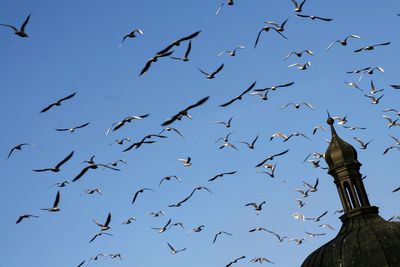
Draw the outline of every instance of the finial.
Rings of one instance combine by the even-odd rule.
[[[329,111],[327,110],[328,119],[327,120],[327,124],[329,125],[333,125],[334,123],[334,121],[330,115]]]

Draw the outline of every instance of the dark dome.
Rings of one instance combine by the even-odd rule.
[[[328,124],[331,124],[332,137],[331,141],[325,153],[325,159],[329,167],[329,171],[348,164],[360,164],[357,159],[357,152],[354,147],[343,140],[338,136],[333,126],[332,127],[333,121],[328,119]]]
[[[400,222],[390,222],[386,221],[378,215],[376,207],[369,207],[361,209],[364,211],[354,210],[362,214],[346,214],[341,217],[344,222],[337,236],[308,256],[301,266],[304,267],[400,267]]]

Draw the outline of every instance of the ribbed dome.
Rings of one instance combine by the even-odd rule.
[[[343,140],[338,136],[333,126],[334,121],[330,117],[327,122],[331,127],[332,136],[331,141],[325,153],[325,159],[329,167],[329,171],[344,165],[351,164],[360,164],[357,159],[357,153],[354,147]]]
[[[400,267],[400,222],[387,222],[377,214],[377,208],[373,207],[363,208],[370,209],[370,214],[364,210],[363,215],[344,218],[344,223],[336,237],[315,251],[303,262],[302,267]]]

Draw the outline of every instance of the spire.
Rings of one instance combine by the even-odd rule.
[[[361,164],[357,158],[357,152],[354,147],[340,138],[337,133],[333,125],[334,123],[334,119],[330,117],[328,112],[328,117],[327,122],[330,126],[332,135],[330,143],[325,153],[325,159],[329,167],[328,173],[333,176],[345,213],[343,220],[347,218],[358,214],[370,206],[367,194],[359,171]]]

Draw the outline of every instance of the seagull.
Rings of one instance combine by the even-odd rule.
[[[322,125],[318,125],[314,127],[313,130],[313,135],[315,135],[318,129],[322,130],[326,132],[327,131]]]
[[[328,224],[322,224],[317,226],[321,227],[328,228],[334,231],[334,228]]]
[[[344,81],[345,84],[349,86],[357,89],[363,92],[363,90],[358,86],[356,82],[348,82]]]
[[[175,254],[179,252],[185,251],[187,249],[185,248],[178,250],[176,250],[171,244],[167,242],[167,244],[169,247],[171,251],[170,252],[171,254]]]
[[[144,137],[139,141],[134,143],[122,151],[125,152],[126,152],[134,148],[137,149],[143,145],[144,144],[151,144],[157,142],[155,141],[147,141],[145,140],[150,139],[154,137],[163,138],[167,138],[167,136],[154,134],[149,134]]]
[[[174,223],[170,225],[170,228],[174,226],[181,226],[181,227],[184,231],[185,229],[184,225],[180,222],[176,222],[178,223]]]
[[[156,212],[151,212],[146,215],[151,215],[153,217],[158,217],[163,216],[165,215],[164,211],[161,210]]]
[[[255,43],[253,48],[255,49],[258,43],[261,33],[266,32],[270,31],[268,30],[273,30],[283,37],[283,38],[287,39],[288,38],[284,35],[274,27],[268,26],[264,26],[258,33]]]
[[[262,166],[265,168],[267,168],[271,169],[271,173],[266,171],[257,171],[257,173],[262,173],[266,174],[272,178],[276,177],[275,176],[275,171],[277,163],[273,164],[275,165],[270,164],[266,164]]]
[[[71,181],[66,180],[66,181],[56,183],[51,186],[56,186],[61,188],[66,186],[71,183],[69,182]]]
[[[103,234],[111,236],[113,235],[108,233],[102,232],[98,232],[100,233],[95,234],[91,240],[90,239],[89,243],[93,242],[96,238],[103,235]]]
[[[150,115],[151,114],[143,114],[145,115],[134,116],[130,116],[126,117],[121,121],[116,123],[114,128],[112,129],[114,132],[119,129],[127,123],[133,122],[131,121],[133,120],[142,120]]]
[[[266,229],[266,231],[272,234],[276,237],[277,237],[279,243],[280,241],[280,243],[283,242],[284,238],[285,239],[289,237],[285,236],[282,237],[276,233],[272,231]]]
[[[246,206],[252,206],[257,213],[258,216],[259,211],[263,210],[262,209],[262,205],[266,203],[264,200],[263,202],[262,202],[259,204],[252,202],[245,205]]]
[[[288,54],[285,58],[284,60],[286,60],[292,55],[296,55],[298,57],[302,57],[303,52],[304,53],[307,53],[308,55],[312,56],[314,55],[312,51],[310,50],[304,50],[300,52],[293,51]]]
[[[177,160],[182,162],[184,167],[188,167],[192,165],[191,161],[191,157],[187,157],[186,159],[179,159]]]
[[[166,53],[175,46],[179,46],[182,42],[191,40],[192,39],[199,35],[201,32],[202,31],[197,31],[187,36],[174,41],[165,48],[157,53],[157,55],[164,54]]]
[[[369,94],[371,95],[375,95],[373,94],[384,91],[384,89],[381,89],[377,90],[373,82],[373,80],[371,80],[370,85],[370,90]]]
[[[310,189],[309,189],[305,191],[304,190],[295,188],[295,189],[292,190],[299,192],[300,194],[301,192],[301,197],[304,198],[308,197],[308,194]]]
[[[382,115],[382,117],[386,119],[387,121],[388,119],[388,124],[387,124],[389,127],[389,129],[394,126],[400,126],[400,123],[397,123],[397,122],[399,119],[394,120],[391,118],[385,115]]]
[[[246,258],[246,256],[242,256],[240,257],[235,259],[228,263],[225,267],[229,267],[233,264],[238,262],[240,260]]]
[[[257,257],[253,258],[250,262],[253,263],[258,263],[256,262],[260,263],[263,263],[264,261],[269,263],[273,264],[275,263],[271,261],[264,257]]]
[[[118,259],[122,260],[122,258],[121,254],[117,253],[118,254],[112,254],[108,255],[109,257],[114,259],[115,258],[120,258]]]
[[[390,42],[386,42],[384,43],[380,43],[378,44],[365,46],[355,50],[353,51],[357,53],[358,52],[366,51],[370,51],[375,49],[375,47],[379,46],[383,46],[390,45]]]
[[[43,113],[51,109],[52,107],[57,106],[61,106],[61,103],[66,100],[73,98],[76,94],[76,92],[73,93],[65,97],[60,99],[46,107],[39,112],[42,113]]]
[[[225,54],[226,53],[230,56],[236,56],[236,51],[239,49],[243,49],[246,47],[242,45],[240,45],[238,46],[233,50],[232,51],[230,50],[226,50],[218,54],[217,56],[221,56]]]
[[[233,118],[233,116],[229,118],[227,122],[221,121],[213,122],[213,124],[221,124],[225,126],[226,128],[230,128],[231,126],[231,122]]]
[[[311,66],[311,62],[309,61],[307,61],[307,62],[303,64],[299,63],[295,63],[288,66],[288,68],[294,67],[296,66],[298,70],[304,70],[309,69],[307,68]]]
[[[93,194],[97,193],[98,195],[102,195],[101,190],[98,188],[94,188],[96,189],[87,189],[84,191],[85,193],[90,195]]]
[[[159,228],[152,227],[152,229],[158,230],[158,233],[162,233],[166,231],[171,222],[171,219],[169,219],[167,223],[162,227],[157,227]]]
[[[303,238],[299,239],[295,238],[291,239],[289,239],[289,241],[293,241],[296,242],[296,245],[300,245],[306,240]]]
[[[238,172],[236,171],[231,171],[233,172],[228,172],[220,173],[214,176],[207,181],[212,181],[216,180],[216,179],[224,176],[225,175],[232,175]]]
[[[226,2],[227,5],[231,6],[235,5],[234,4],[233,0],[227,0]],[[222,3],[219,8],[218,8],[216,12],[216,16],[218,15],[221,9],[224,5],[225,3]]]
[[[176,121],[177,120],[181,120],[182,117],[185,116],[189,118],[190,119],[192,119],[188,112],[189,110],[199,106],[205,103],[209,98],[209,96],[208,96],[204,98],[195,103],[196,104],[191,105],[184,109],[179,111],[177,114],[173,115],[173,116],[162,123],[161,126],[166,126]]]
[[[315,192],[317,191],[317,187],[319,182],[319,179],[317,178],[315,183],[313,184],[315,185],[312,185],[304,181],[303,180],[303,184],[307,186],[308,188],[309,186],[309,192],[312,193],[310,192]]]
[[[179,203],[169,205],[168,207],[179,207],[185,202],[192,197],[192,194],[190,194],[190,195],[186,197],[186,198],[181,201],[177,202]]]
[[[94,223],[99,226],[101,231],[106,231],[110,229],[109,225],[111,221],[111,212],[109,212],[105,222],[106,223],[102,224],[100,223],[95,220],[93,220]]]
[[[304,102],[300,103],[288,103],[282,106],[279,110],[280,110],[289,106],[293,106],[295,109],[299,109],[301,106],[305,106],[313,110],[315,110],[315,109],[311,104]]]
[[[269,232],[270,231],[262,227],[259,227],[249,230],[249,232],[261,231],[265,231]]]
[[[81,267],[85,264],[86,260],[84,260],[76,267]]]
[[[222,140],[226,143],[227,142],[229,142],[229,136],[234,133],[234,131],[229,133],[224,137],[226,138],[223,138],[221,137],[216,140],[215,143],[217,143],[221,140]]]
[[[239,143],[242,143],[247,145],[249,149],[253,150],[254,148],[254,146],[259,136],[257,135],[254,140],[250,143],[247,142],[239,141]]]
[[[141,71],[139,75],[140,76],[144,75],[149,69],[152,63],[157,62],[159,58],[168,57],[174,52],[173,49],[172,51],[161,53],[159,53],[152,57],[147,61],[145,65]]]
[[[389,109],[385,109],[381,112],[393,112],[398,116],[400,116],[400,111],[396,109],[392,108],[387,108]]]
[[[72,133],[77,129],[83,128],[89,125],[89,122],[85,123],[81,125],[71,128],[57,128],[54,130],[59,131],[70,131],[68,132]]]
[[[254,89],[255,92],[262,92],[271,90],[274,91],[279,88],[282,88],[291,86],[296,82],[290,82],[285,84],[275,85],[270,87],[259,89]]]
[[[149,188],[142,188],[135,193],[131,204],[135,204],[133,203],[137,200],[136,199],[140,193],[143,193],[145,191],[153,191],[153,192],[155,191]]]
[[[311,237],[319,236],[323,236],[327,234],[325,233],[312,233],[305,231],[305,233]]]
[[[44,208],[40,210],[46,210],[50,212],[56,212],[60,211],[60,208],[58,206],[60,199],[60,191],[57,191],[56,197],[52,207],[50,208]]]
[[[292,217],[295,219],[305,221],[306,219],[304,215],[305,214],[299,213],[301,212],[297,212],[293,214],[292,213]]]
[[[196,191],[204,189],[205,190],[212,194],[212,190],[211,192],[207,187],[203,186],[199,186],[195,188],[194,188],[191,193],[190,195],[191,197],[194,193]]]
[[[296,200],[298,203],[298,207],[300,208],[304,207],[307,203],[302,200],[298,198],[296,198]]]
[[[307,0],[303,0],[300,4],[296,1],[294,0],[292,0],[292,2],[295,6],[294,12],[300,13],[301,11],[302,13],[302,8],[305,3]]]
[[[128,163],[124,160],[120,159],[119,160],[106,164],[109,165],[116,167],[120,164],[118,163],[122,163],[126,164]]]
[[[25,31],[26,25],[28,24],[31,14],[29,14],[19,29],[17,27],[7,24],[0,24],[0,26],[3,26],[8,27],[14,30],[14,34],[18,35],[20,37],[24,38],[29,37],[27,33]]]
[[[371,99],[371,104],[379,104],[379,102],[383,97],[385,95],[381,95],[381,96],[377,98],[373,95],[365,95],[363,96],[367,97]]]
[[[328,212],[329,211],[325,211],[325,212],[316,218],[304,218],[307,220],[311,220],[315,222],[319,222],[323,216],[324,217]]]
[[[280,24],[276,22],[272,21],[267,21],[263,23],[274,26],[277,31],[279,32],[283,32],[284,30],[284,28],[289,18],[288,18],[281,24]]]
[[[230,147],[238,151],[238,150],[235,145],[232,144],[228,142],[224,142],[224,144],[218,148],[221,149],[222,149],[226,147]]]
[[[349,39],[350,38],[360,39],[361,37],[357,35],[351,34],[353,35],[348,35],[345,39],[341,40],[337,40],[329,44],[330,45],[326,48],[325,52],[329,50],[335,43],[338,43],[342,45],[343,46],[347,46],[347,42]]]
[[[125,225],[130,224],[134,221],[136,221],[136,218],[135,217],[131,217],[129,218],[121,223],[123,224],[121,225]]]
[[[391,145],[393,146],[389,146],[388,149],[387,147],[383,153],[383,155],[384,155],[389,152],[389,150],[396,148],[396,149],[400,151],[400,149],[399,145]]]
[[[366,127],[362,127],[350,126],[344,125],[343,127],[350,130],[363,130],[368,129]]]
[[[275,159],[273,158],[279,156],[286,154],[289,150],[290,149],[288,149],[284,151],[273,155],[269,156],[265,159],[255,166],[256,168],[264,165],[267,161]]]
[[[120,170],[109,166],[104,164],[90,163],[92,164],[90,164],[84,168],[82,170],[73,180],[72,178],[72,182],[74,182],[80,179],[88,170],[93,169],[98,169],[99,166],[105,168],[110,169],[116,171],[120,171]]]
[[[60,171],[60,167],[64,164],[69,160],[71,159],[74,153],[74,151],[72,151],[69,155],[60,162],[54,167],[53,168],[39,169],[35,169],[32,171],[39,172],[50,171],[54,172],[58,172]]]
[[[336,117],[332,117],[332,119],[336,120],[339,122],[336,124],[343,125],[346,123],[347,123],[347,116],[342,117],[344,118],[340,117],[334,116]]]
[[[180,182],[182,182],[180,178],[175,175],[170,175],[172,176],[167,176],[161,179],[160,183],[159,184],[160,187],[161,185],[164,180],[169,181],[173,178],[179,181]]]
[[[222,234],[224,234],[232,236],[232,234],[224,231],[220,231],[215,234],[212,244],[213,242],[213,245],[216,241],[218,236]]]
[[[28,214],[24,214],[20,216],[19,217],[16,222],[16,224],[18,224],[22,222],[22,220],[29,218],[39,218],[39,216]]]
[[[220,72],[223,69],[224,65],[225,64],[221,64],[215,71],[210,74],[206,72],[199,68],[198,69],[199,71],[205,75],[207,76],[204,78],[210,79],[214,79],[216,74]]]
[[[365,149],[366,149],[368,145],[372,140],[369,141],[365,143],[363,140],[357,137],[353,137],[360,145],[360,149],[364,150]]]
[[[334,19],[328,18],[324,18],[317,16],[310,15],[296,14],[296,16],[306,18],[310,18],[312,20],[320,20],[328,22],[332,21]]]
[[[239,95],[234,98],[223,104],[219,105],[221,107],[225,107],[229,105],[238,100],[241,100],[244,95],[253,89],[256,84],[256,81],[254,81],[248,88]]]
[[[325,154],[323,153],[318,152],[315,152],[311,153],[305,158],[303,162],[306,162],[309,157],[311,156],[315,158],[325,158]]]
[[[124,36],[119,46],[120,47],[121,47],[123,43],[125,40],[125,39],[129,38],[133,38],[137,37],[136,34],[137,33],[141,35],[145,34],[144,33],[141,29],[134,29],[134,30]]]
[[[15,151],[17,150],[21,151],[23,146],[34,146],[34,145],[26,143],[20,143],[22,144],[18,144],[13,147],[10,151],[7,157],[7,159],[10,158],[11,154]]]
[[[159,134],[159,135],[163,133],[165,131],[173,131],[183,138],[185,138],[176,128],[168,127],[164,128]]]
[[[189,55],[191,51],[192,47],[192,44],[190,40],[186,51],[183,58],[174,57],[170,56],[170,58],[177,60],[179,60],[185,62],[189,61]]]
[[[111,143],[108,145],[112,145],[113,143],[117,143],[119,145],[123,145],[125,141],[128,142],[132,141],[131,140],[131,139],[127,137],[128,138],[119,139],[115,140]]]

